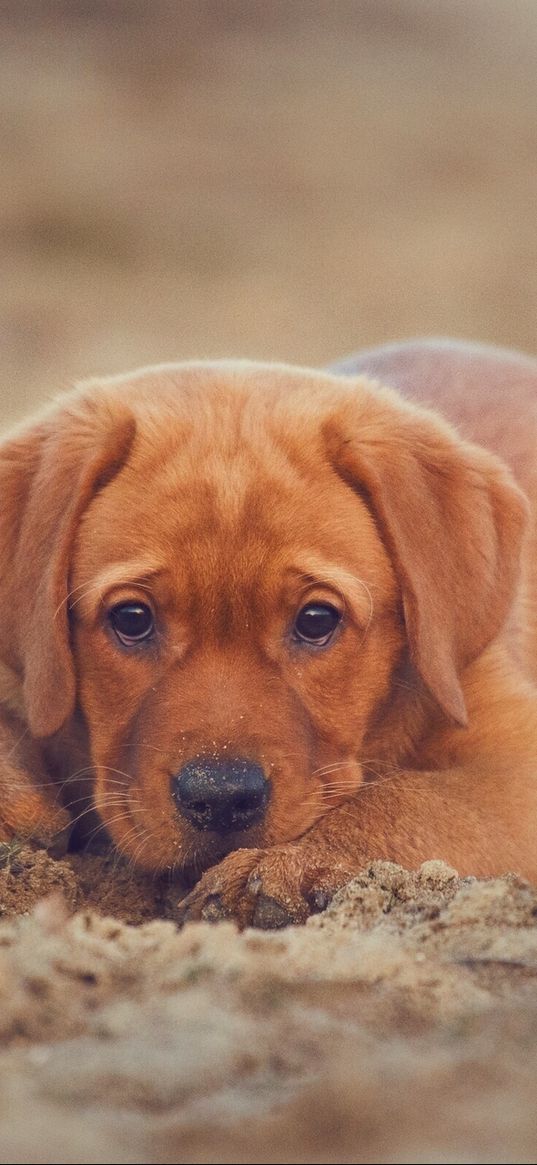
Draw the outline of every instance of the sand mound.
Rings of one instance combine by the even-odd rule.
[[[488,881],[462,880],[444,864],[429,861],[415,874],[388,863],[375,863],[341,892],[325,913],[281,932],[237,931],[231,923],[187,925],[182,932],[163,917],[174,905],[168,889],[119,869],[110,856],[77,856],[58,861],[26,850],[5,857],[0,883],[0,994],[2,1162],[399,1162],[531,1162],[537,1158],[537,891],[511,877]]]

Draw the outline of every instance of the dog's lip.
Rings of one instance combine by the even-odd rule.
[[[204,849],[216,843],[224,847],[226,853],[241,848],[251,848],[251,838],[258,833],[259,822],[244,830],[224,831],[205,829],[198,829],[190,825],[187,818],[182,816],[181,812],[177,808],[175,815],[182,827],[187,827],[193,838],[200,842],[200,848]],[[260,842],[257,835],[254,845],[265,844]]]
[[[190,824],[188,820],[181,815],[180,810],[176,809],[174,815],[176,826],[181,832],[183,839],[187,839],[188,848],[192,847],[191,852],[190,865],[197,870],[200,861],[207,867],[212,865],[234,851],[247,848],[264,848],[271,843],[269,839],[270,828],[267,828],[267,815],[261,823],[257,822],[248,829],[225,832],[220,832],[216,830],[206,830],[200,831]]]
[[[233,843],[230,838],[223,835],[203,833],[203,839],[205,843],[197,847],[189,856],[189,860],[181,867],[177,866],[180,877],[193,884],[199,879],[201,873],[215,865],[230,854],[238,850],[248,848],[254,849],[263,848],[259,843],[248,845],[244,841],[240,844]],[[207,840],[212,837],[214,841],[212,847]]]

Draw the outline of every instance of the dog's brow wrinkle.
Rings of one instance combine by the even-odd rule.
[[[364,579],[343,568],[336,566],[332,567],[319,561],[312,560],[308,571],[301,571],[299,576],[304,582],[304,590],[313,585],[321,585],[335,586],[345,602],[349,596],[352,600],[355,608],[359,600],[355,590],[356,586],[360,587],[368,601],[368,611],[366,624],[364,630],[364,638],[368,631],[373,618],[375,606],[372,591],[376,587],[374,582],[366,583]]]
[[[104,603],[104,592],[110,586],[128,589],[130,588],[143,590],[152,596],[154,593],[153,589],[144,581],[140,578],[129,576],[125,577],[123,576],[113,577],[110,581],[105,577],[95,580],[90,584],[80,584],[87,587],[69,606],[69,610],[72,611],[90,595],[96,591],[98,595],[98,604]],[[56,618],[65,604],[71,596],[67,596],[58,607],[53,617]],[[75,590],[81,589],[80,585],[69,594],[73,594]]]

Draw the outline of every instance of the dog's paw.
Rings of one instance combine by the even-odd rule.
[[[179,904],[177,919],[180,924],[193,920],[218,921],[222,919],[233,919],[240,927],[251,926],[266,929],[276,929],[295,923],[303,923],[312,914],[324,910],[336,891],[357,872],[345,863],[305,851],[299,843],[265,849],[241,849],[229,855],[216,866],[206,872],[191,893]]]

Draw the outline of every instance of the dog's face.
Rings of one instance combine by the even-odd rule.
[[[360,747],[373,709],[385,696],[403,638],[397,586],[390,561],[367,506],[345,485],[322,456],[317,427],[290,434],[281,424],[270,426],[264,400],[234,392],[207,377],[201,396],[190,399],[190,415],[156,416],[146,437],[141,424],[128,464],[87,509],[74,546],[71,603],[80,700],[88,722],[96,771],[96,804],[116,843],[139,863],[153,868],[179,864],[198,872],[232,849],[298,838],[325,810],[351,792],[361,780]],[[317,453],[314,474],[306,462]]]
[[[234,848],[268,846],[298,838],[326,811],[350,795],[361,782],[365,748],[394,691],[402,663],[411,659],[416,679],[453,720],[465,720],[457,673],[501,627],[513,590],[524,511],[517,492],[494,460],[457,442],[449,430],[388,394],[300,369],[225,364],[161,369],[85,391],[61,416],[60,436],[45,425],[19,440],[20,462],[10,505],[25,509],[8,585],[31,617],[14,637],[9,660],[21,669],[34,735],[54,733],[77,706],[87,725],[95,774],[95,805],[120,851],[147,869],[177,868],[196,875]],[[40,517],[45,560],[31,594],[23,567]],[[485,587],[494,598],[482,612]]]

